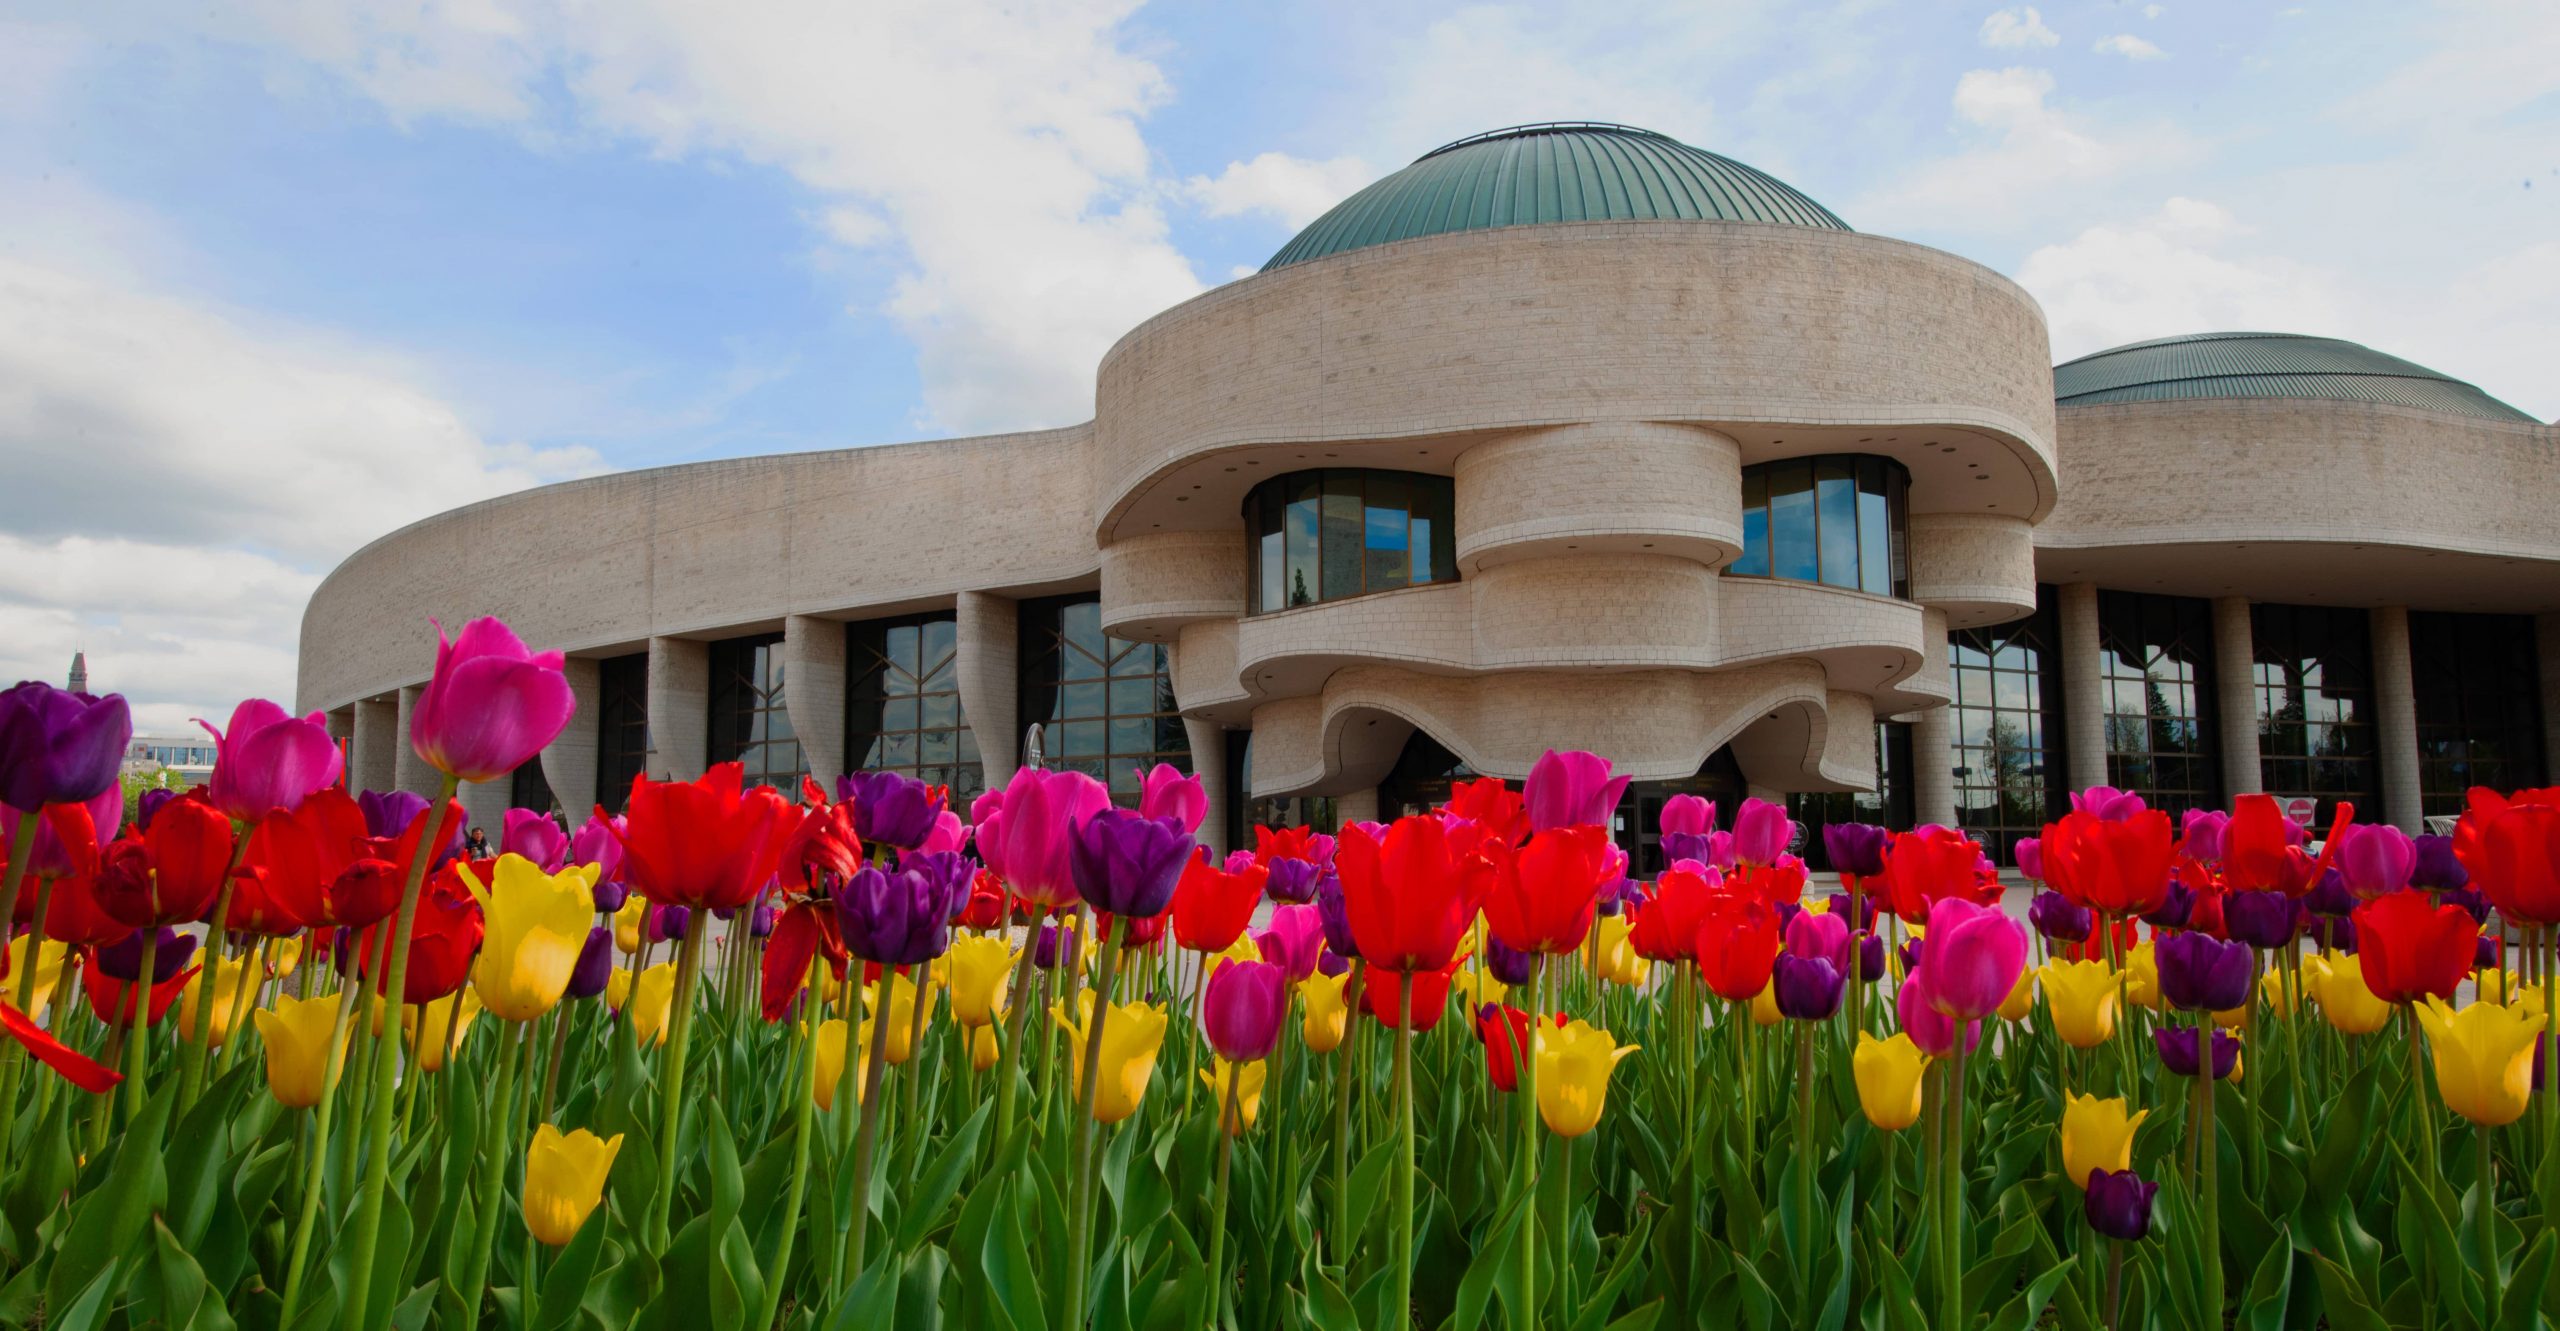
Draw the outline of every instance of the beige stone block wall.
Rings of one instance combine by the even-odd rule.
[[[1000,789],[1016,771],[1020,756],[1018,669],[1019,606],[1014,599],[973,590],[959,593],[955,605],[955,666],[964,717],[977,743],[987,789]]]
[[[2058,589],[2059,652],[2062,677],[2062,705],[2067,789],[2080,790],[2106,784],[2108,761],[2104,688],[2101,676],[2098,588],[2093,583],[2073,583]]]
[[[1909,516],[1910,593],[1913,599],[1947,611],[1952,627],[1965,628],[2005,622],[2034,612],[2036,582],[2034,529],[2021,517],[2001,513],[1926,512]]]
[[[598,781],[600,709],[600,663],[596,659],[573,657],[564,661],[564,677],[570,686],[576,709],[567,727],[539,755],[544,776],[573,828],[584,820],[599,801]]]
[[[1466,571],[1536,554],[1613,551],[1677,555],[1714,569],[1732,560],[1741,551],[1740,447],[1731,437],[1706,428],[1641,421],[1611,421],[1534,430],[1475,445],[1458,454],[1454,472],[1458,562]]]
[[[846,771],[844,706],[847,683],[847,626],[843,621],[800,615],[786,617],[782,646],[786,708],[809,775],[832,795],[836,778]]]
[[[414,685],[398,689],[394,757],[394,781],[397,788],[432,798],[440,787],[441,776],[419,756],[410,740],[413,716],[424,687]]]
[[[1674,556],[1647,554],[1577,554],[1511,561],[1486,568],[1460,585],[1472,591],[1470,664],[1484,670],[1574,666],[1707,666],[1716,658],[1713,616],[1716,575],[1700,563]]]
[[[355,728],[349,762],[349,785],[355,791],[388,791],[398,788],[399,751],[407,746],[399,702],[395,697],[380,699],[360,699],[355,705]]]
[[[2213,615],[2218,733],[2223,788],[2226,798],[2264,792],[2255,685],[2254,632],[2250,603],[2246,597],[2228,596],[2214,599]]]
[[[2375,736],[2383,820],[2413,835],[2422,831],[2422,799],[2414,687],[2407,607],[2385,606],[2374,609],[2369,616],[2376,722]]]
[[[655,780],[693,781],[707,769],[709,661],[706,641],[654,636],[648,643],[647,701],[652,749],[647,761],[648,775]]]
[[[1234,618],[1247,611],[1246,536],[1241,524],[1214,530],[1153,532],[1123,537],[1102,550],[1100,577],[1101,610],[1104,630],[1125,640],[1175,642],[1183,625],[1207,619]]]

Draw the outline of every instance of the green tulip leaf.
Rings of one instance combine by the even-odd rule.
[[[2312,1253],[2311,1259],[2321,1292],[2323,1316],[2328,1326],[2336,1331],[2390,1331],[2390,1325],[2367,1301],[2352,1275],[2325,1257]]]

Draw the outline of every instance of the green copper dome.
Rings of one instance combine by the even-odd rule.
[[[2279,398],[2359,401],[2423,409],[2501,421],[2535,422],[2532,417],[2469,384],[2408,361],[2345,340],[2292,334],[2230,332],[2186,335],[2138,342],[2087,355],[2054,368],[2057,403],[2062,406],[2204,398]]]
[[[1609,124],[1562,122],[1501,129],[1445,145],[1351,196],[1301,231],[1264,266],[1264,270],[1403,239],[1459,231],[1556,222],[1676,219],[1743,221],[1850,230],[1838,217],[1797,190],[1747,165],[1686,145],[1651,131]]]

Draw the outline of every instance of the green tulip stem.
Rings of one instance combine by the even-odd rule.
[[[1223,1113],[1219,1127],[1219,1147],[1213,1187],[1210,1244],[1207,1261],[1208,1281],[1206,1326],[1216,1327],[1222,1324],[1224,1306],[1230,1283],[1223,1274],[1233,1135],[1227,1130],[1230,1122],[1241,1128],[1239,1099],[1242,1067],[1230,1064]]]
[[[2124,1256],[2122,1241],[2109,1238],[2107,1242],[2109,1255],[2107,1281],[2107,1294],[2104,1325],[2107,1331],[2116,1331],[2121,1318]]]
[[[996,1148],[987,1158],[1001,1158],[1015,1130],[1014,1113],[1017,1086],[1026,1068],[1021,1054],[1025,1019],[1036,1004],[1033,989],[1034,960],[1039,926],[1035,920],[1028,930],[1015,965],[1015,970],[1008,994],[1010,1004],[997,1069]]]
[[[321,1202],[326,1156],[331,1138],[331,1126],[347,1049],[350,1020],[361,985],[351,977],[341,988],[327,1056],[320,1100],[315,1108],[302,1197],[286,1270],[278,1326],[291,1326],[299,1301],[310,1242]]]
[[[1411,1063],[1412,982],[1409,971],[1399,976],[1398,1018],[1393,1059],[1399,1127],[1401,1166],[1396,1173],[1393,1202],[1396,1215],[1396,1242],[1391,1275],[1392,1327],[1411,1327],[1411,1295],[1414,1242],[1413,1204],[1416,1151],[1414,1098]]]
[[[537,1125],[550,1119],[555,1100],[556,1087],[561,1065],[565,1058],[569,1029],[573,1023],[574,1009],[565,1001],[554,1006],[551,1015],[552,1038],[543,1076],[542,1089],[533,1121]]]
[[[793,1164],[774,1250],[764,1263],[764,1270],[770,1273],[756,1315],[750,1325],[753,1331],[769,1331],[778,1315],[800,1222],[812,1152],[813,1122],[816,1082],[816,1052],[820,991],[826,963],[823,957],[813,957],[804,980],[802,1011],[805,1015],[804,1033],[795,1036],[795,1075],[789,1084],[798,1093],[792,1113]]]
[[[18,976],[14,1005],[19,1012],[32,1015],[31,1006],[44,935],[43,924],[47,917],[56,879],[44,878],[38,890],[33,926],[27,936]],[[5,1055],[0,1057],[0,1126],[13,1122],[16,1116],[19,1076],[27,1060],[14,1041],[8,1041]],[[9,877],[14,888],[22,868],[21,851],[29,836],[22,827],[18,842],[13,845]],[[0,1131],[0,1178],[10,1177],[10,1132]],[[8,920],[13,902],[0,910],[0,920]],[[66,965],[60,973],[67,973],[70,968]]]
[[[156,956],[158,944],[158,928],[144,930],[142,962],[136,979],[126,986],[126,997],[132,1005],[131,1028],[127,1052],[130,1061],[128,1078],[131,1084],[130,1106],[133,1115],[138,1115],[146,1099],[145,1074],[148,1062],[148,1027],[151,1002],[156,984]]]
[[[1932,1058],[1924,1068],[1926,1126],[1919,1194],[1915,1199],[1914,1224],[1916,1246],[1921,1236],[1927,1236],[1929,1262],[1936,1268],[1933,1283],[1944,1281],[1944,1249],[1938,1181],[1944,1156],[1944,1130],[1947,1084],[1942,1061]]]
[[[1352,1099],[1357,1070],[1354,1050],[1361,1023],[1356,1019],[1365,973],[1365,960],[1354,960],[1344,993],[1345,1014],[1344,1031],[1336,1052],[1335,1111],[1332,1150],[1332,1224],[1328,1226],[1327,1245],[1334,1264],[1347,1270],[1355,1236],[1349,1232],[1348,1162]]]
[[[889,1004],[896,967],[883,963],[873,990],[872,1039],[864,1059],[862,1090],[859,1100],[859,1127],[854,1147],[852,1210],[840,1276],[843,1290],[849,1290],[859,1278],[863,1266],[870,1206],[872,1159],[878,1133],[881,1093],[890,1020]],[[848,1068],[851,1064],[850,1041],[857,1027],[847,1015]]]
[[[1856,1032],[1864,1030],[1863,979],[1861,973],[1863,947],[1858,936],[1863,918],[1863,882],[1858,874],[1841,875],[1848,889],[1849,907],[1847,922],[1850,930],[1851,953],[1848,959],[1848,980],[1849,1039],[1854,1047]]]
[[[1081,1056],[1082,1073],[1076,1097],[1077,1103],[1069,1258],[1059,1325],[1063,1331],[1079,1331],[1084,1325],[1084,1300],[1092,1238],[1094,1153],[1098,1125],[1093,1116],[1112,987],[1117,973],[1120,949],[1108,930],[1101,938],[1099,966],[1089,1027]]]
[[[1813,1022],[1798,1022],[1797,1047],[1798,1136],[1795,1196],[1800,1247],[1796,1264],[1798,1308],[1809,1309],[1815,1307],[1812,1297],[1811,1268],[1815,1246],[1813,1201],[1817,1153],[1815,1145]]]
[[[1946,1242],[1944,1254],[1946,1277],[1942,1290],[1942,1327],[1959,1328],[1967,1324],[1967,1310],[1963,1307],[1962,1286],[1965,1215],[1963,1152],[1963,1102],[1965,1093],[1966,1033],[1962,1022],[1956,1024],[1948,1068],[1948,1111],[1943,1124],[1946,1140],[1942,1164]]]
[[[647,1240],[662,1254],[671,1243],[672,1210],[676,1188],[678,1148],[684,1102],[683,1091],[693,1024],[692,1018],[701,969],[701,956],[711,912],[698,907],[691,912],[678,955],[678,967],[664,1063],[661,1070],[663,1086],[659,1171]]]
[[[245,829],[235,829],[231,854],[209,921],[204,942],[205,961],[198,979],[192,1037],[184,1043],[181,1053],[180,1091],[176,1112],[183,1113],[201,1090],[214,1021],[213,1014],[225,949],[226,921],[240,866],[251,839]]]
[[[2219,1325],[2224,1292],[2218,1199],[2218,1148],[2216,1143],[2215,1084],[2211,1040],[2214,1019],[2209,1011],[2199,1010],[2196,1015],[2198,1042],[2197,1076],[2200,1110],[2197,1139],[2205,1293],[2210,1318]]]
[[[2493,1327],[2500,1325],[2502,1296],[2498,1252],[2495,1236],[2495,1170],[2493,1147],[2493,1128],[2485,1122],[2476,1123],[2477,1181],[2479,1193],[2475,1216],[2482,1314],[2480,1326]]]
[[[2542,952],[2541,965],[2546,1017],[2542,1034],[2546,1080],[2560,1076],[2560,933],[2545,926],[2536,926],[2537,940],[2546,945]],[[2560,1098],[2545,1094],[2542,1099],[2546,1122],[2545,1169],[2560,1167],[2548,1162],[2560,1160]],[[2544,1217],[2546,1232],[2560,1231],[2560,1214],[2546,1209]]]
[[[517,1088],[517,1064],[522,1060],[502,1042],[498,1054],[498,1083],[486,1106],[479,1192],[472,1248],[461,1287],[455,1291],[464,1331],[477,1327],[504,1197],[504,1186],[512,1156],[512,1129],[516,1116],[514,1098]],[[533,1043],[533,1024],[518,1023],[514,1043],[529,1056]]]
[[[1552,969],[1543,965],[1529,987],[1528,1037],[1513,1049],[1521,1138],[1513,1167],[1525,1210],[1520,1223],[1517,1257],[1525,1321],[1533,1326],[1537,1321],[1537,1197],[1539,1156],[1541,1148],[1537,1110],[1537,1046]],[[1506,1039],[1510,1034],[1507,1019],[1498,1015]]]
[[[2402,1012],[2406,1036],[2410,1106],[2412,1118],[2417,1130],[2420,1161],[2420,1177],[2431,1182],[2438,1178],[2437,1119],[2428,1101],[2420,1025],[2414,1005],[2405,1005]]]

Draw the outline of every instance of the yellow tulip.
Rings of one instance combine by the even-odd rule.
[[[563,1135],[554,1124],[544,1123],[538,1127],[527,1154],[523,1186],[523,1219],[532,1237],[555,1249],[572,1241],[602,1199],[602,1193],[624,1139],[622,1134],[603,1140],[583,1128]]]
[[[2009,994],[2005,997],[1997,1010],[2003,1020],[2014,1022],[2025,1020],[2034,1009],[2036,973],[2033,968],[2022,969]]]
[[[603,996],[610,1011],[618,1013],[627,1007],[633,987],[633,977],[629,968],[615,967],[609,973]]]
[[[1457,970],[1451,978],[1451,991],[1463,999],[1462,1012],[1471,1013],[1477,1012],[1486,1004],[1500,1004],[1505,1000],[1509,988],[1481,967],[1465,966]]]
[[[2090,1172],[2097,1167],[2114,1172],[2129,1169],[2135,1132],[2150,1111],[2127,1112],[2127,1101],[2120,1097],[2101,1098],[2067,1092],[2067,1103],[2060,1125],[2064,1170],[2076,1185],[2086,1189]]]
[[[402,1011],[403,1032],[409,1038],[421,1070],[432,1073],[443,1070],[448,1044],[457,1050],[482,1008],[481,1000],[467,988],[454,995],[436,999],[427,1004],[405,1006]]]
[[[1751,1010],[1752,1018],[1756,1026],[1767,1027],[1779,1024],[1785,1018],[1775,1002],[1774,978],[1753,1000]]]
[[[624,905],[613,916],[614,939],[616,948],[625,955],[638,955],[643,943],[643,926],[650,902],[633,893],[626,898]]]
[[[2510,993],[2505,1001],[2508,1006],[2516,1008],[2529,1016],[2545,1016],[2545,992],[2538,986],[2517,985]]]
[[[2216,1027],[2228,1030],[2238,1030],[2248,1025],[2252,1010],[2249,1006],[2245,1005],[2230,1009],[2217,1010],[2211,1014]]]
[[[2527,991],[2521,979],[2515,972],[2491,967],[2475,970],[2474,977],[2477,997],[2482,1001],[2509,1003],[2516,1001],[2517,995]]]
[[[1616,915],[1599,918],[1597,922],[1597,978],[1610,983],[1631,987],[1644,985],[1649,975],[1649,963],[1635,952],[1630,941],[1631,921],[1624,911]]]
[[[2114,1036],[2120,994],[2117,974],[2105,960],[2069,961],[2056,958],[2042,966],[2041,984],[2049,1010],[2061,1039],[2076,1049],[2098,1048]]]
[[[841,1081],[844,1067],[846,1022],[839,1019],[828,1019],[819,1025],[815,1035],[816,1047],[815,1076],[812,1088],[814,1102],[821,1111],[832,1111],[834,1095]],[[861,1077],[856,1075],[857,1104],[863,1092]]]
[[[1309,1051],[1320,1055],[1335,1051],[1347,1033],[1349,1010],[1346,998],[1349,972],[1328,976],[1319,971],[1298,984],[1303,1000],[1303,1037]]]
[[[552,875],[521,855],[505,854],[496,861],[490,886],[479,883],[467,864],[457,863],[457,873],[482,908],[487,932],[471,971],[472,983],[488,1013],[518,1023],[538,1019],[560,1001],[585,944],[594,914],[593,889],[602,869],[597,865],[574,866]]]
[[[1899,1131],[1915,1124],[1923,1109],[1923,1076],[1929,1060],[1907,1034],[1900,1033],[1881,1041],[1870,1033],[1860,1031],[1853,1057],[1853,1074],[1862,1110],[1872,1125],[1886,1131]]]
[[[2126,1000],[2133,1004],[2159,1011],[2163,1004],[2154,948],[2150,941],[2143,941],[2128,952],[2125,967]]]
[[[1267,1061],[1258,1059],[1243,1064],[1241,1070],[1222,1057],[1213,1057],[1215,1072],[1200,1070],[1197,1075],[1210,1088],[1220,1109],[1222,1127],[1230,1137],[1240,1136],[1255,1125],[1268,1074]],[[1237,1115],[1228,1115],[1225,1110],[1230,1079],[1237,1079]]]
[[[275,939],[268,953],[268,970],[270,975],[277,978],[289,978],[297,969],[304,951],[304,944],[301,934]]]
[[[2292,1002],[2282,965],[2270,965],[2261,978],[2260,993],[2269,1011],[2277,1015],[2290,1015],[2292,1011]]]
[[[972,1028],[970,1035],[970,1055],[972,1069],[978,1072],[986,1072],[997,1064],[1000,1058],[1000,1044],[995,1024],[989,1024]]]
[[[677,962],[659,963],[641,972],[633,979],[626,1014],[631,1021],[638,1043],[644,1047],[664,1043],[671,1015],[677,968]]]
[[[59,981],[68,951],[67,944],[45,939],[37,949],[36,967],[27,1015],[32,1019],[42,1020]],[[23,974],[29,940],[36,936],[31,933],[10,941],[7,948],[8,1001],[15,1003],[15,981]]]
[[[883,1058],[888,1065],[903,1066],[913,1055],[917,997],[917,985],[905,973],[894,973],[890,980],[886,1016],[889,1023]],[[863,1056],[867,1057],[872,1042],[873,1018],[865,1018],[856,1035]],[[929,974],[926,983],[924,1019],[930,1023],[935,997]],[[880,1000],[876,988],[865,990],[866,1005],[876,1007]]]
[[[206,1047],[219,1049],[227,1041],[240,1016],[255,1000],[259,980],[256,967],[243,958],[231,958],[224,963],[213,1001],[212,1021]],[[199,995],[206,982],[204,970],[199,969],[187,980],[179,1002],[180,1037],[193,1042],[197,1033]]]
[[[2326,954],[2306,957],[2302,963],[2306,984],[2326,1020],[2339,1032],[2350,1035],[2367,1035],[2381,1030],[2390,1019],[2395,1006],[2377,997],[2365,982],[2361,964],[2355,957]]]
[[[982,1028],[998,1020],[1006,1009],[1010,980],[1019,951],[1001,938],[992,936],[967,936],[956,939],[944,959],[954,1018],[964,1027]]]
[[[316,1105],[325,1091],[326,1067],[331,1050],[331,1033],[335,1029],[339,998],[336,994],[305,1001],[279,994],[272,1009],[256,1010],[251,1017],[263,1040],[269,1086],[277,1101],[290,1109]]]
[[[1603,1111],[1609,1074],[1617,1063],[1640,1048],[1634,1045],[1618,1046],[1609,1032],[1576,1018],[1559,1029],[1540,1029],[1533,1033],[1537,1062],[1537,1097],[1541,1117],[1552,1132],[1567,1138],[1583,1136],[1596,1126]]]
[[[1112,1004],[1103,1032],[1098,1077],[1092,1113],[1098,1124],[1119,1123],[1137,1110],[1148,1087],[1169,1023],[1164,1011],[1152,1003]],[[1069,1021],[1063,1003],[1051,1005],[1053,1020],[1070,1035],[1068,1062],[1072,1089],[1080,1098],[1092,996],[1090,990],[1080,991],[1078,1020]]]
[[[2530,1098],[2533,1048],[2546,1020],[2500,1003],[2475,1001],[2457,1012],[2439,999],[2432,999],[2415,1010],[2433,1052],[2438,1090],[2447,1107],[2478,1124],[2494,1127],[2512,1123],[2523,1115]]]
[[[1219,968],[1232,961],[1258,962],[1262,959],[1259,947],[1248,930],[1224,951],[1207,956],[1204,961],[1203,983],[1215,974]]]

